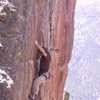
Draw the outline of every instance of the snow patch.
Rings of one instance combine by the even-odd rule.
[[[98,37],[95,39],[95,43],[99,45],[100,45],[100,41]]]
[[[0,42],[0,47],[4,47],[3,46]]]
[[[100,63],[100,59],[98,59],[99,64]]]
[[[14,83],[10,76],[3,70],[0,69],[0,83],[2,83],[6,82],[7,84],[7,88],[11,88],[11,85]],[[4,78],[4,76],[5,76],[5,77]]]
[[[6,15],[6,12],[2,12],[2,11],[6,5],[7,6],[10,8],[10,11],[16,11],[15,6],[7,0],[1,0],[0,3],[0,15]]]
[[[82,1],[78,0],[77,4],[81,6],[90,5],[96,2],[99,4],[100,4],[100,0],[80,0]]]
[[[100,94],[97,99],[98,100],[100,100]]]
[[[97,9],[100,13],[100,7],[99,7]]]

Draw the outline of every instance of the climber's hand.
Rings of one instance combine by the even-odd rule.
[[[38,45],[38,41],[36,39],[35,41],[35,45]]]
[[[46,58],[47,54],[44,49],[43,49],[41,45],[39,45],[37,40],[35,40],[35,44],[37,47],[42,53]]]

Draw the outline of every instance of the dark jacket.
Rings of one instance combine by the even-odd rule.
[[[39,75],[44,74],[42,73],[48,72],[49,68],[50,68],[51,56],[47,48],[43,47],[43,48],[47,54],[46,58],[44,55],[41,56],[40,61],[40,68]]]

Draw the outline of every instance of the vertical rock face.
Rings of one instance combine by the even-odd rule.
[[[37,49],[34,44],[34,40],[36,39],[38,40],[40,44],[42,44],[41,33],[41,32],[44,33],[45,39],[46,37],[46,42],[52,56],[51,68],[53,76],[53,78],[52,79],[47,81],[44,85],[42,92],[44,91],[43,98],[43,100],[61,100],[63,95],[63,91],[65,83],[66,78],[68,73],[68,65],[67,65],[71,57],[72,44],[73,40],[73,34],[74,30],[73,26],[74,22],[74,18],[75,0],[0,0],[0,100],[28,100],[28,94],[30,93],[32,84],[33,77],[38,73],[39,60],[36,57],[37,53]]]

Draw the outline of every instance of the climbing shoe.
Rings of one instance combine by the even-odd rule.
[[[30,100],[34,100],[34,97],[29,95],[30,96],[28,96]]]

